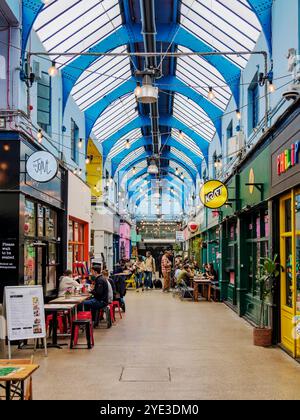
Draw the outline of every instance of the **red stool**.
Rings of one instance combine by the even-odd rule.
[[[63,319],[64,318],[63,315],[58,315],[57,318],[58,330],[59,328],[60,334],[64,334],[65,332],[64,324]],[[46,329],[47,331],[49,327],[51,322],[53,321],[53,315],[48,315],[46,318]]]
[[[94,345],[93,324],[92,319],[92,313],[89,311],[81,311],[83,312],[78,312],[77,317],[77,319],[78,321],[83,320],[90,320],[90,329],[91,343],[93,347]],[[74,345],[77,345],[79,336],[79,329],[80,329],[78,325],[75,326],[74,337]]]
[[[113,301],[113,307],[114,309],[117,308],[121,319],[122,319],[122,315],[121,311],[120,302],[118,301]],[[114,317],[115,319],[115,316]]]
[[[112,322],[116,322],[114,310],[114,305],[115,304],[112,303],[108,304],[108,306],[110,310],[110,314]]]

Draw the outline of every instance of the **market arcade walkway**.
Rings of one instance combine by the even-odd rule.
[[[50,350],[48,359],[43,358],[42,352],[35,359],[42,365],[34,378],[34,399],[215,399],[300,399],[300,366],[279,349],[267,349],[255,348],[252,344],[252,329],[245,321],[240,319],[225,305],[205,302],[196,303],[184,302],[157,291],[141,293],[128,292],[126,317],[110,330],[95,330],[96,347],[92,350]],[[13,356],[23,357],[26,355],[26,350]]]

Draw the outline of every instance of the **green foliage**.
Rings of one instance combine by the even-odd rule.
[[[273,259],[269,257],[261,258],[262,263],[259,266],[258,273],[256,278],[260,296],[261,304],[260,319],[259,323],[260,328],[265,328],[265,308],[266,302],[272,303],[272,299],[274,287],[275,279],[279,276],[281,268],[277,262],[278,255],[275,255]]]

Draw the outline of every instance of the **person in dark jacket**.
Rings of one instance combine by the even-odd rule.
[[[93,290],[91,292],[93,296],[91,299],[84,302],[84,307],[86,311],[91,310],[93,316],[93,320],[95,320],[95,313],[97,310],[104,309],[108,304],[108,286],[107,282],[101,275],[101,266],[94,266],[91,271],[91,275],[95,277],[94,286]]]

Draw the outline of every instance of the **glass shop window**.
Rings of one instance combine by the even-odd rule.
[[[32,241],[25,241],[24,248],[24,284],[27,285],[35,285],[35,277],[36,257],[36,248],[32,245]]]
[[[25,200],[25,216],[24,231],[24,235],[27,236],[34,237],[36,234],[36,211],[35,204],[29,200]]]
[[[56,239],[57,235],[57,215],[55,211],[51,209],[47,208],[45,210],[45,230],[46,228],[45,236],[50,239]]]

